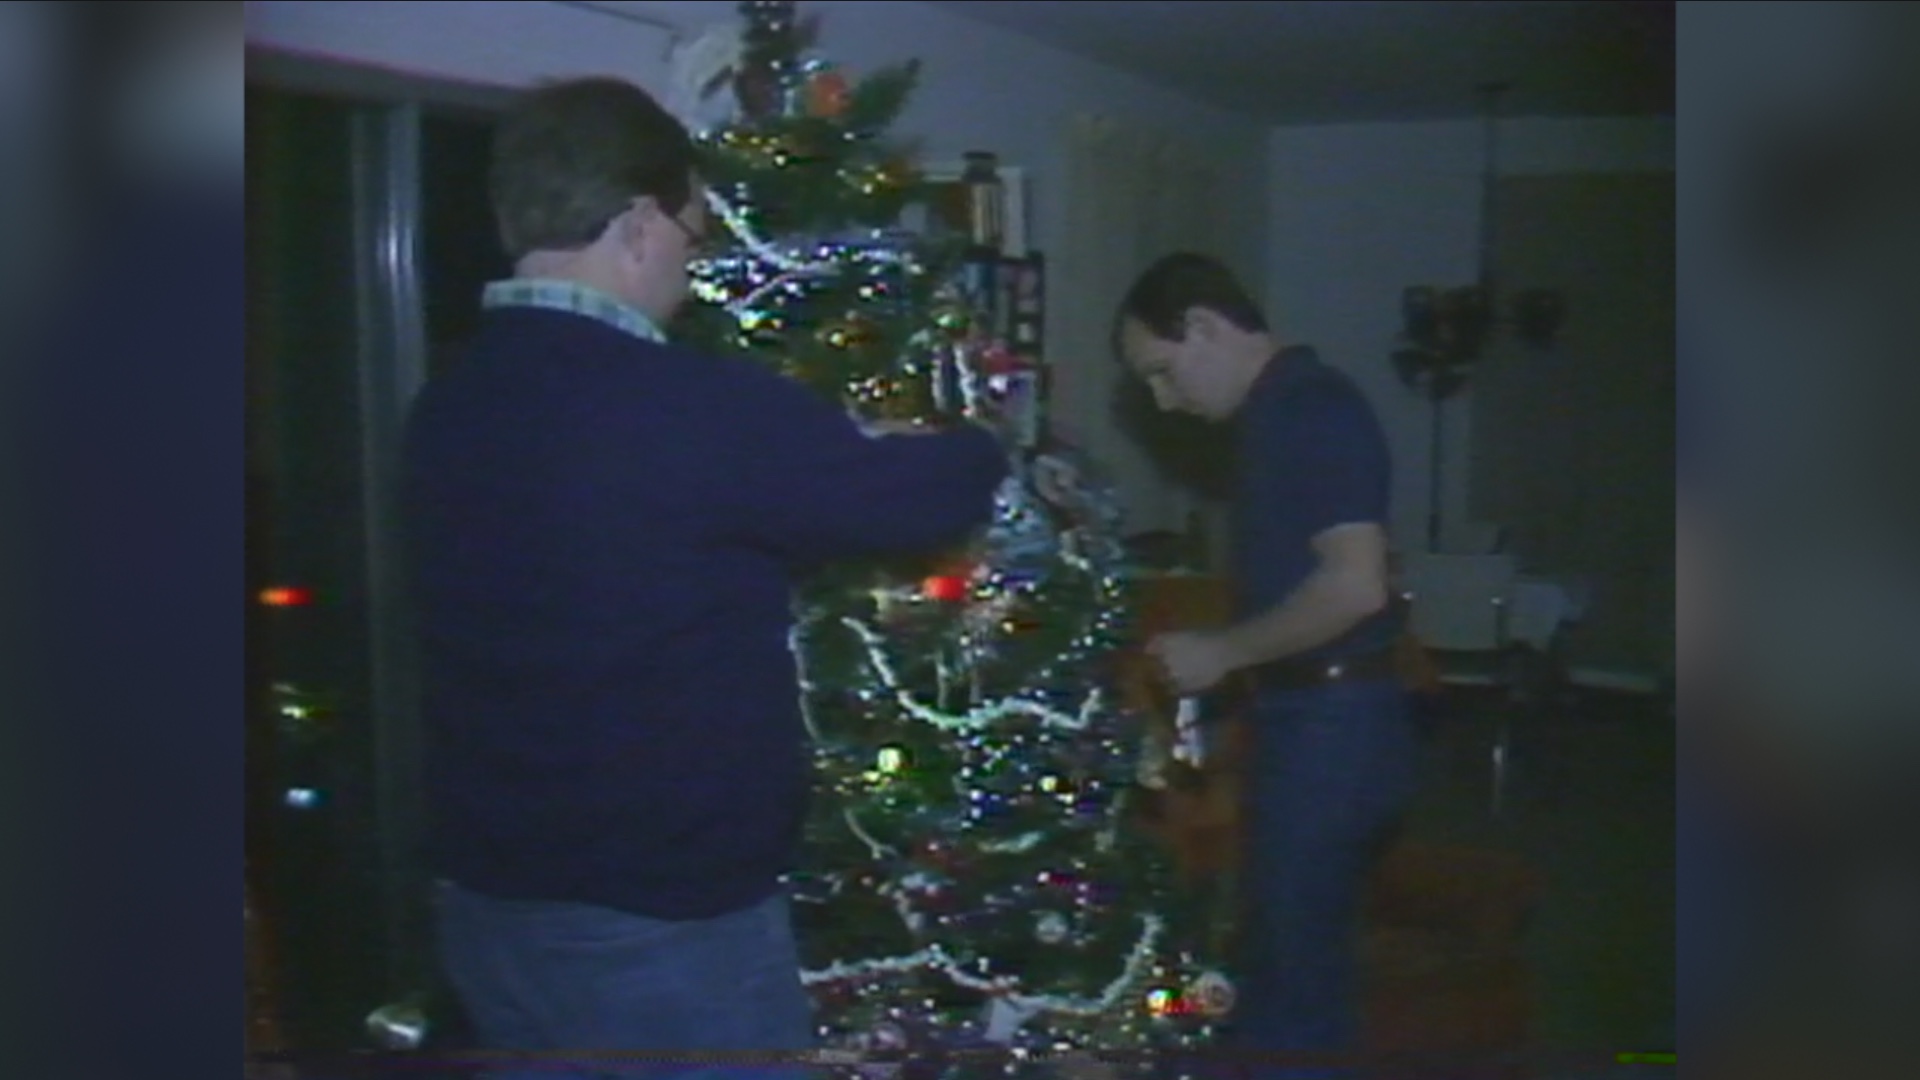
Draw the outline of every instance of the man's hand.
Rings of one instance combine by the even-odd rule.
[[[1167,678],[1177,692],[1183,695],[1202,693],[1212,689],[1234,670],[1236,664],[1224,635],[1211,632],[1183,631],[1158,635],[1149,642],[1146,651],[1160,663]]]

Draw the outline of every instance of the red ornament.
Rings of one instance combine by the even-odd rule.
[[[928,576],[922,583],[922,592],[927,598],[944,602],[958,602],[967,598],[970,586],[970,577],[948,574]]]
[[[943,602],[955,603],[966,600],[970,594],[975,565],[970,552],[955,552],[938,561],[929,575],[922,580],[922,593],[926,598]]]
[[[311,590],[297,586],[277,586],[262,590],[258,598],[262,606],[275,607],[302,607],[312,605],[313,597]]]
[[[806,112],[817,119],[835,120],[840,118],[847,110],[851,102],[851,88],[846,77],[836,70],[829,68],[813,74],[805,84]]]

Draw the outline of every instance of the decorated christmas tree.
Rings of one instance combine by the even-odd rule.
[[[989,529],[967,548],[907,564],[832,566],[809,579],[796,598],[795,649],[819,775],[803,865],[792,882],[807,979],[828,1046],[899,1052],[1137,1050],[1196,1046],[1231,1002],[1231,987],[1202,956],[1205,935],[1157,849],[1129,829],[1130,795],[1142,772],[1143,721],[1122,709],[1112,690],[1113,661],[1127,611],[1118,515],[1090,468],[1053,469],[1063,450],[1039,445],[1033,411],[1043,363],[1029,341],[1007,340],[991,281],[1001,264],[992,169],[978,176],[967,227],[947,239],[902,230],[903,215],[927,196],[912,148],[887,134],[916,85],[914,62],[853,78],[813,51],[814,28],[797,20],[794,3],[742,2],[740,23],[717,28],[675,51],[678,108],[700,136],[717,248],[695,266],[697,298],[678,333],[716,349],[742,351],[820,390],[865,420],[985,421],[1001,432],[1015,466]]]

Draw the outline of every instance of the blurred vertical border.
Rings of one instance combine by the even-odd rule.
[[[1702,995],[1682,1016],[1729,1010],[1723,1038],[1693,1027],[1686,1055],[1706,1076],[1920,1076],[1910,1019],[1920,1008],[1920,703],[1920,487],[1908,474],[1920,455],[1920,371],[1911,316],[1920,301],[1920,4],[1684,1],[1678,5],[1679,276],[1690,388],[1683,543],[1684,597],[1703,596],[1701,618],[1713,669],[1688,659],[1682,737],[1701,745],[1683,776],[1683,802],[1713,822],[1702,846],[1682,843],[1681,892],[1706,906],[1681,926],[1683,960],[1707,927],[1741,926],[1748,936],[1704,964],[1738,963],[1739,978],[1703,978]]]
[[[240,886],[241,576],[243,265],[241,196],[243,7],[241,3],[27,3],[0,4],[0,317],[4,318],[6,477],[7,646],[5,821],[19,873],[7,897],[9,1072],[82,1078],[149,1074],[220,1075],[233,1067],[231,1029],[238,970],[232,961]]]

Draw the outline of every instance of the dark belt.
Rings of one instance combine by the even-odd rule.
[[[1394,649],[1385,649],[1376,652],[1352,656],[1277,661],[1251,669],[1254,685],[1260,690],[1295,691],[1338,683],[1398,679]]]

